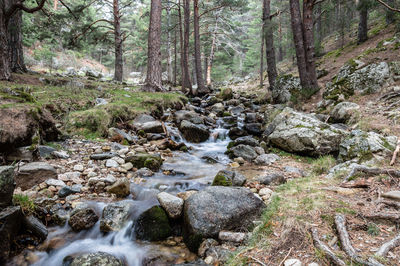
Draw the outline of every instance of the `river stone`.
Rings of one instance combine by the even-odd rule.
[[[15,186],[14,175],[14,167],[12,166],[0,166],[0,209],[4,208],[12,204],[12,199]]]
[[[164,130],[161,122],[159,121],[150,121],[152,122],[147,122],[140,125],[141,126],[136,127],[138,131],[142,130],[146,133],[164,133]]]
[[[180,198],[165,192],[162,192],[157,195],[157,198],[160,204],[164,209],[167,213],[170,218],[175,219],[179,218],[182,214],[184,201]]]
[[[123,178],[118,180],[106,190],[108,193],[115,194],[118,198],[122,198],[127,197],[130,193],[130,184],[129,179],[125,178]]]
[[[108,130],[108,134],[109,138],[116,138],[121,137],[129,143],[133,143],[135,140],[135,138],[128,133],[125,132],[125,131],[115,128],[109,128]]]
[[[299,153],[311,156],[319,156],[334,153],[339,150],[339,145],[345,134],[344,131],[337,129],[326,123],[323,123],[313,116],[295,111],[288,107],[275,117],[272,123],[273,127],[272,133],[267,136],[268,140],[272,145],[292,153]]]
[[[174,115],[175,123],[179,125],[183,120],[186,120],[194,124],[204,124],[204,118],[203,118],[199,115],[193,111],[181,110],[174,113]]]
[[[286,182],[285,178],[282,174],[278,173],[272,173],[265,176],[261,176],[256,179],[261,183],[259,184],[270,185],[279,185]]]
[[[61,198],[64,198],[70,195],[75,193],[79,193],[80,192],[80,188],[79,188],[75,185],[71,187],[69,186],[65,186],[61,188],[58,192],[58,196]],[[80,186],[82,186],[81,184]]]
[[[360,107],[358,104],[350,102],[342,102],[338,104],[337,104],[331,112],[330,115],[330,121],[337,123],[345,123],[354,115],[356,111],[360,109]]]
[[[138,217],[135,228],[136,238],[140,240],[154,241],[158,241],[163,240],[171,236],[172,232],[166,212],[159,206],[154,206],[147,210]]]
[[[38,237],[39,239],[44,240],[47,238],[48,232],[48,231],[45,225],[38,219],[34,216],[32,215],[28,215],[30,216],[24,216],[23,221],[23,226],[24,230]]]
[[[232,140],[234,140],[240,137],[248,135],[248,133],[244,130],[240,128],[236,127],[234,127],[229,130],[228,135]]]
[[[55,168],[48,163],[40,162],[33,162],[27,164],[20,167],[16,179],[17,187],[19,187],[23,190],[31,189],[30,188],[43,182],[48,179],[57,179],[57,172]]]
[[[95,225],[99,218],[93,209],[88,207],[84,207],[86,208],[82,208],[76,209],[71,213],[70,218],[68,221],[68,223],[74,231],[78,231],[85,230],[89,229]]]
[[[400,191],[388,191],[390,192],[383,193],[382,196],[383,197],[392,199],[398,201],[400,201]]]
[[[262,128],[262,124],[260,123],[246,123],[244,127],[247,132],[252,135],[259,136],[261,136],[263,132]]]
[[[225,170],[222,170],[218,172],[214,178],[212,185],[213,186],[241,186],[246,182],[246,178],[241,174],[237,172]]]
[[[111,203],[104,208],[103,211],[102,216],[100,220],[100,230],[103,232],[117,231],[121,230],[129,219],[130,210],[132,206],[131,202],[125,201],[121,201],[119,202]]]
[[[61,180],[57,179],[56,179],[48,179],[44,182],[49,186],[51,186],[58,187],[56,186],[63,187],[67,185]]]
[[[261,154],[263,155],[259,155],[254,161],[255,164],[260,165],[270,165],[277,161],[281,159],[278,155],[274,154]]]
[[[17,235],[21,227],[22,216],[22,212],[20,206],[16,206],[12,207],[8,207],[0,212],[0,240],[1,238],[0,245],[0,263],[5,261],[10,255],[10,250],[12,243]]]
[[[95,253],[91,253],[87,254],[79,255],[76,257],[67,256],[63,261],[63,265],[74,266],[124,266],[126,265],[122,260],[107,253],[103,252],[97,252]]]
[[[183,120],[180,125],[179,129],[186,140],[190,142],[197,143],[203,142],[209,139],[210,133],[208,129],[205,125],[192,123],[186,120]]]
[[[116,161],[112,159],[108,159],[106,162],[106,167],[111,168],[118,168],[119,166],[118,162],[116,162]]]
[[[260,215],[265,206],[262,200],[248,189],[244,188],[236,188],[217,186],[212,186],[198,192],[187,199],[184,206],[184,242],[191,251],[196,252],[203,238],[216,238],[219,232],[224,230],[231,231],[240,231],[248,229],[253,226],[253,221]]]
[[[162,159],[160,155],[158,154],[139,153],[132,156],[127,157],[125,161],[128,162],[132,163],[132,165],[136,168],[140,169],[141,168],[147,168],[155,172],[159,171],[160,168],[162,164]]]
[[[257,153],[252,146],[240,144],[240,145],[233,147],[230,150],[231,155],[236,158],[237,157],[241,157],[245,160],[247,161],[251,161],[255,159],[258,155]]]
[[[238,232],[220,231],[218,235],[218,239],[219,239],[222,241],[237,243],[239,243],[243,242],[248,239],[248,234],[246,233]]]
[[[109,152],[111,153],[106,153],[94,154],[90,155],[90,159],[95,160],[103,160],[110,159],[118,155],[115,153]]]
[[[250,136],[243,136],[245,137],[240,137],[234,140],[230,145],[236,146],[241,144],[250,146],[255,147],[260,146],[260,145],[259,141],[254,138]]]
[[[48,146],[39,145],[38,148],[40,157],[46,159],[50,158],[52,157],[52,153],[56,151],[56,149],[52,147]]]

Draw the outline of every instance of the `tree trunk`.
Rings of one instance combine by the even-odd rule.
[[[114,80],[121,82],[122,82],[123,78],[123,50],[122,43],[123,43],[121,30],[120,19],[119,4],[119,0],[113,0],[113,6],[114,26],[115,48],[115,69]]]
[[[359,44],[365,42],[368,38],[368,7],[365,5],[367,5],[366,1],[368,0],[361,0],[360,5],[361,5],[359,11],[359,18],[358,37],[358,42]]]
[[[22,22],[22,12],[23,11],[19,10],[11,17],[8,26],[8,36],[9,58],[12,72],[24,73],[28,71],[25,65],[24,60],[22,40],[22,34],[21,30]]]
[[[283,60],[284,56],[283,45],[283,41],[282,24],[282,18],[280,14],[279,17],[279,30],[278,34],[279,40],[278,62],[284,61]]]
[[[56,11],[58,8],[58,0],[54,0],[53,3],[53,9]]]
[[[9,60],[8,41],[8,26],[7,28],[8,21],[5,14],[5,11],[7,7],[7,1],[5,2],[0,3],[0,80],[9,80],[11,76],[11,65]]]
[[[322,39],[322,3],[319,3],[317,9],[317,13],[318,17],[315,24],[316,42],[316,53],[317,55],[321,55],[323,51],[322,50],[322,45],[321,47]]]
[[[202,95],[206,95],[209,91],[206,87],[204,81],[202,69],[201,58],[201,51],[200,36],[199,17],[199,13],[198,0],[194,0],[194,26],[195,56],[195,60],[197,83],[197,94]]]
[[[210,54],[208,59],[207,74],[207,86],[211,86],[211,74],[213,62],[214,57],[216,48],[217,35],[218,25],[218,14],[216,17],[215,29],[214,27],[213,37],[212,41]]]
[[[177,59],[178,61],[177,54],[177,29],[175,26],[174,35],[175,33],[174,44],[174,70],[173,81],[173,85],[176,86],[177,84]]]
[[[173,75],[172,56],[171,37],[171,4],[169,0],[167,2],[167,28],[168,26],[167,33],[167,49],[168,51],[167,66],[168,82],[171,82],[172,84]]]
[[[264,18],[264,14],[265,10],[266,0],[263,0],[263,9],[262,18],[263,24],[262,22],[261,37],[260,56],[260,87],[263,87],[264,81],[264,42],[265,24]]]
[[[181,54],[180,58],[181,70],[181,82],[182,90],[184,91],[185,87],[184,89],[185,80],[186,80],[184,68],[184,46],[182,21],[181,2],[182,1],[178,0],[178,11],[179,25],[180,43],[180,52]]]
[[[315,60],[315,44],[314,40],[313,19],[313,0],[303,0],[303,23],[304,45],[306,57],[306,66],[309,79],[310,83],[310,88],[318,88],[318,84],[316,71]]]
[[[265,29],[264,33],[266,48],[267,69],[269,85],[271,90],[275,89],[274,88],[276,79],[278,75],[277,72],[276,65],[276,61],[274,45],[273,27],[270,16],[270,0],[264,0],[265,4],[264,9],[264,14],[263,19],[265,26],[264,31]]]
[[[193,94],[189,71],[189,49],[190,27],[190,0],[183,0],[184,10],[184,33],[183,54],[183,70],[182,70],[185,74],[183,75],[184,77],[182,88],[187,89],[185,88],[189,89],[190,93]]]
[[[305,52],[302,26],[301,15],[299,0],[290,0],[291,25],[292,27],[294,41],[296,53],[297,64],[300,78],[301,86],[304,88],[309,88],[311,85],[310,80],[308,76],[306,64],[306,56]]]
[[[161,25],[162,5],[161,0],[152,0],[151,3],[150,20],[148,40],[148,55],[147,72],[146,83],[143,88],[143,90],[148,91],[162,91],[162,79],[161,56]]]

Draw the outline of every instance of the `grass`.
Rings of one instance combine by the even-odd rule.
[[[278,155],[282,157],[289,157],[299,162],[310,163],[312,163],[314,159],[310,157],[304,156],[299,155],[290,153],[282,150],[278,148],[270,148],[270,152]]]
[[[23,213],[26,215],[33,213],[35,210],[35,205],[34,203],[28,196],[20,194],[17,194],[13,195],[13,202],[15,205],[19,205],[21,208]]]
[[[330,155],[326,155],[328,156],[323,156],[316,159],[312,162],[312,164],[311,168],[313,173],[317,175],[326,174],[336,163],[336,161],[334,157]]]

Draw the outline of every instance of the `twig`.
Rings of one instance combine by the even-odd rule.
[[[310,231],[312,236],[313,242],[315,247],[323,252],[330,261],[336,265],[343,266],[345,266],[346,265],[344,261],[343,261],[335,255],[333,251],[325,244],[320,240],[318,234],[318,230],[315,228],[310,228]]]
[[[400,150],[400,139],[399,139],[395,150],[392,157],[390,164],[392,167],[395,164],[396,158]]]
[[[280,266],[285,262],[283,261],[287,261],[286,260],[290,254],[292,250],[292,246],[289,251],[282,261],[280,262],[279,266]]]

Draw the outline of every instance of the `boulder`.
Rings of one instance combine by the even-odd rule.
[[[49,179],[57,179],[57,172],[55,168],[51,165],[47,163],[43,162],[33,162],[24,165],[20,167],[17,175],[16,176],[16,183],[18,188],[19,186],[22,190],[26,190],[45,181]]]
[[[245,137],[240,137],[235,139],[235,140],[230,143],[233,143],[229,145],[234,146],[236,146],[241,144],[250,146],[255,147],[260,146],[260,145],[259,141],[254,138],[250,136],[243,136]]]
[[[236,127],[234,127],[229,130],[228,135],[232,140],[234,140],[240,137],[248,135],[248,133],[244,130],[240,128]]]
[[[233,98],[233,92],[231,88],[224,88],[226,89],[222,89],[218,96],[221,99],[225,101],[229,100]]]
[[[8,207],[0,212],[0,240],[1,238],[0,245],[0,264],[6,260],[9,256],[12,243],[17,235],[21,227],[21,223],[23,215],[20,206],[15,206],[13,207]]]
[[[190,122],[184,119],[181,123],[179,128],[183,136],[186,140],[190,142],[197,143],[203,142],[209,139],[210,135],[210,133],[208,129],[205,125],[201,124],[195,124]]]
[[[358,104],[350,102],[342,102],[338,104],[337,104],[331,112],[330,115],[330,121],[337,123],[345,123],[354,115],[356,111],[360,109],[360,107]]]
[[[248,229],[253,226],[253,221],[258,218],[265,206],[262,200],[246,188],[236,188],[217,186],[211,186],[193,195],[186,200],[184,207],[184,242],[191,251],[196,252],[203,238],[216,238],[219,232],[224,230],[229,231],[240,231]]]
[[[157,195],[157,198],[160,204],[164,209],[170,218],[175,219],[179,218],[182,214],[184,201],[180,198],[170,194],[166,192],[162,192]]]
[[[129,201],[121,201],[119,202],[111,203],[106,206],[103,210],[102,216],[100,220],[100,230],[103,232],[118,231],[122,229],[125,225],[129,218],[130,212],[132,205]]]
[[[281,159],[278,155],[274,154],[261,154],[263,155],[259,155],[254,161],[255,164],[262,165],[270,165],[277,161]]]
[[[159,121],[151,121],[153,122],[148,122],[144,123],[137,127],[138,132],[139,131],[142,130],[146,133],[164,133],[164,130],[161,122]]]
[[[0,210],[12,204],[13,193],[14,191],[15,186],[14,173],[14,167],[12,166],[0,166]]]
[[[301,90],[300,80],[298,77],[294,77],[291,75],[280,75],[276,80],[275,86],[273,91],[272,92],[272,98],[274,103],[281,104],[288,103],[290,100],[291,102],[292,94]]]
[[[93,209],[89,207],[82,207],[84,208],[79,208],[74,210],[71,214],[68,223],[74,231],[79,231],[86,230],[91,228],[95,225],[99,218]]]
[[[108,131],[108,137],[111,139],[119,139],[124,140],[129,143],[134,143],[135,139],[135,137],[134,137],[128,133],[127,133],[123,130],[115,128],[109,128]]]
[[[184,120],[186,120],[194,124],[204,124],[204,118],[192,111],[182,110],[181,110],[174,113],[174,119],[176,124],[178,125]]]
[[[232,147],[229,151],[232,157],[237,158],[237,157],[241,157],[245,160],[247,161],[251,161],[255,159],[258,155],[254,148],[254,147],[247,145],[239,144],[238,146]]]
[[[109,187],[108,186],[107,192],[113,194],[115,194],[118,198],[122,198],[127,197],[130,193],[130,184],[129,179],[125,178],[120,178],[122,179],[117,180],[114,184]]]
[[[98,252],[94,253],[91,253],[87,254],[79,255],[75,257],[67,256],[63,261],[63,265],[76,266],[125,266],[126,264],[120,259],[114,256],[104,252]]]
[[[142,168],[147,168],[155,172],[159,170],[161,166],[163,161],[160,155],[156,154],[139,153],[132,156],[127,157],[125,160],[128,164],[129,161],[134,167],[139,169]]]
[[[44,240],[47,238],[48,232],[48,231],[45,225],[38,219],[34,216],[32,215],[28,215],[30,216],[24,216],[23,221],[23,227],[25,231],[29,233],[34,235],[43,241]]]
[[[338,129],[326,123],[322,122],[313,116],[295,111],[290,108],[285,108],[280,114],[276,116],[272,123],[273,126],[269,135],[264,136],[272,145],[291,153],[298,153],[313,156],[319,156],[338,152],[340,143],[346,134],[343,130]]]
[[[257,180],[258,182],[259,180],[260,184],[269,185],[279,185],[286,182],[285,178],[282,174],[278,173],[272,173],[267,175],[258,177]]]
[[[163,240],[170,236],[171,236],[172,232],[166,212],[159,206],[154,206],[141,214],[137,220],[135,227],[136,238],[140,240],[154,241],[158,241]]]
[[[246,123],[244,127],[247,132],[252,135],[259,136],[261,136],[263,132],[262,128],[262,124],[260,123]]]
[[[226,170],[220,170],[216,175],[212,183],[212,186],[241,186],[246,182],[246,178],[241,174],[240,173]]]
[[[393,152],[396,146],[397,142],[397,137],[393,136],[386,137],[374,132],[366,132],[359,130],[353,130],[349,136],[343,140],[340,144],[339,156],[338,158],[341,162],[350,160],[355,159],[359,162],[369,161],[374,158],[379,160],[383,157],[390,156]]]

